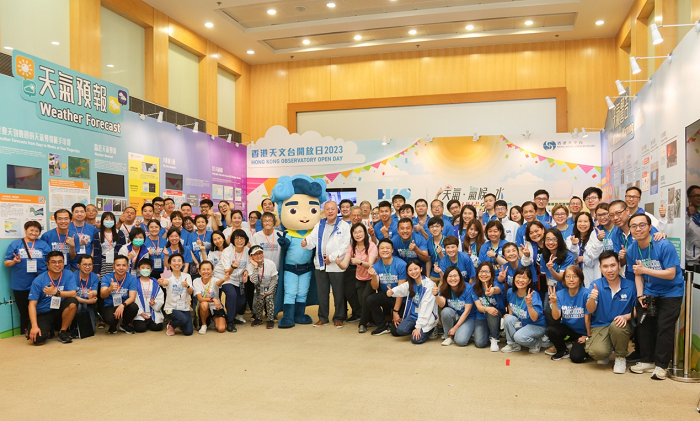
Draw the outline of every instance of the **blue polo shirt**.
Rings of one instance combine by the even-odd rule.
[[[575,257],[571,252],[567,252],[564,262],[560,263],[555,259],[553,270],[558,273],[561,273],[566,270],[567,267],[575,264]],[[554,281],[554,278],[548,267],[546,265],[547,261],[541,263],[543,263],[542,269],[547,277],[548,281]],[[564,289],[563,283],[557,281],[556,286],[557,291]]]
[[[407,241],[403,240],[397,232],[392,238],[392,242],[394,245],[394,256],[399,257],[405,261],[414,260],[419,259],[415,251],[409,249],[412,242],[415,242],[417,248],[423,251],[427,251],[428,249],[427,242],[423,236],[412,231],[411,238]]]
[[[574,297],[570,296],[568,288],[556,292],[557,302],[558,307],[562,313],[561,319],[561,323],[567,326],[580,335],[587,335],[584,314],[590,314],[586,309],[586,303],[590,295],[590,291],[582,286]]]
[[[543,215],[536,215],[536,219],[544,224],[548,225],[552,225],[554,223],[551,214],[545,210],[545,214]]]
[[[515,241],[516,245],[520,246],[525,244],[525,232],[527,225],[527,223],[525,223],[519,227],[517,232],[516,233]],[[545,229],[547,229],[551,227],[549,223],[542,222],[543,226],[544,224]]]
[[[537,321],[532,321],[529,314],[525,300],[525,297],[518,297],[516,293],[516,289],[510,289],[507,294],[507,298],[509,305],[512,314],[520,320],[523,327],[532,324],[537,326],[546,327],[545,315],[544,317],[542,302],[539,295],[535,290],[532,295],[532,304],[534,309],[538,315]]]
[[[382,232],[381,233],[381,229],[383,226],[383,222],[381,221],[374,225],[374,228],[375,234],[377,241],[378,241],[384,238],[385,238]],[[390,225],[389,227],[388,234],[389,234],[387,238],[392,239],[394,235],[397,231],[397,222],[393,220],[392,220]]]
[[[457,260],[456,264],[451,261],[449,256],[445,253],[445,256],[439,261],[439,266],[443,273],[443,275],[448,267],[452,266],[456,266],[461,273],[464,279],[465,283],[469,283],[469,279],[476,277],[476,272],[472,261],[468,254],[460,251],[457,251]]]
[[[35,278],[31,285],[30,292],[28,298],[31,301],[37,301],[36,310],[37,314],[42,314],[53,310],[50,308],[52,296],[48,296],[43,293],[44,288],[52,286],[52,280],[48,271]],[[53,284],[57,287],[59,291],[76,291],[76,286],[73,278],[73,274],[70,270],[64,269],[58,279],[53,279]]]
[[[504,284],[498,281],[499,280],[494,280],[493,287],[499,287],[501,292],[498,294],[494,294],[489,297],[484,294],[480,297],[473,291],[472,294],[472,299],[475,301],[479,300],[484,307],[494,307],[498,309],[501,315],[505,314],[505,296],[506,296]],[[476,319],[478,320],[482,320],[486,318],[486,314],[482,313],[477,310]]]
[[[29,242],[25,249],[24,239],[15,240],[8,246],[4,260],[14,260],[14,255],[19,254],[21,261],[11,267],[10,278],[10,289],[18,291],[25,291],[29,290],[34,279],[39,275],[47,271],[46,256],[51,250],[50,246],[46,243],[38,239],[34,242]],[[28,273],[27,268],[28,257],[27,247],[32,255],[32,260],[36,261],[36,272]]]
[[[90,272],[89,276],[86,281],[80,279],[81,273],[79,270],[72,273],[73,277],[73,281],[76,285],[77,297],[84,299],[88,299],[88,294],[90,290],[99,292],[98,289],[98,285],[100,281],[99,277],[94,272]]]
[[[612,292],[607,280],[604,278],[600,278],[589,284],[589,294],[596,285],[599,293],[596,301],[597,305],[596,311],[592,314],[591,323],[591,327],[598,327],[609,326],[617,316],[629,314],[634,307],[637,300],[636,286],[634,282],[621,277],[620,289],[613,297]]]
[[[520,259],[518,259],[517,262],[517,267],[515,268],[514,269],[510,263],[506,263],[506,264],[502,266],[502,270],[505,269],[506,271],[506,283],[510,289],[511,288],[513,287],[513,281],[516,269],[522,266]]]
[[[465,305],[472,304],[469,315],[467,317],[468,319],[472,319],[476,317],[478,312],[475,305],[473,305],[474,301],[473,296],[473,287],[470,283],[465,283],[465,289],[458,297],[450,287],[450,296],[444,297],[446,300],[445,306],[453,309],[456,313],[458,317],[462,316],[465,310]]]
[[[605,232],[605,237],[602,242],[603,242],[603,251],[610,251],[615,250],[613,238],[613,233],[616,227],[614,226],[609,230],[611,231],[606,230],[602,225],[597,225],[597,229]]]
[[[487,256],[488,250],[493,250],[496,254],[502,256],[502,247],[508,242],[505,240],[499,240],[498,246],[494,250],[490,240],[483,244],[479,252],[479,263],[486,262],[490,262],[496,266],[496,257],[492,258]]]
[[[93,254],[93,243],[92,241],[95,233],[100,231],[90,224],[84,223],[82,227],[76,227],[72,221],[69,226],[69,232],[73,232],[78,235],[78,237],[88,238],[88,243],[82,247],[79,243],[76,243],[76,254],[75,258],[71,262],[71,267],[77,270],[77,260],[79,255],[86,254],[92,256]]]
[[[440,262],[440,258],[436,251],[434,236],[431,234],[429,234],[429,238],[426,242],[429,255],[430,259],[430,277],[439,277],[440,275],[434,271],[434,264]],[[443,244],[445,236],[444,237],[444,233],[440,243],[440,247],[443,248],[443,254],[445,253]]]
[[[406,269],[407,267],[406,263],[401,259],[393,256],[391,264],[385,265],[381,258],[376,262],[374,263],[373,267],[379,279],[379,286],[382,292],[386,292],[388,288],[393,288],[397,286],[400,280],[405,280],[407,275]]]
[[[631,231],[626,235],[619,227],[615,226],[611,232],[611,236],[613,244],[613,250],[619,254],[623,244],[628,251],[634,240]],[[652,227],[650,232],[652,236],[659,231],[653,226]]]
[[[69,257],[70,246],[65,243],[67,236],[72,236],[74,240],[76,257],[80,247],[79,244],[80,238],[75,232],[69,229],[67,235],[58,234],[57,229],[52,229],[43,234],[40,239],[49,245],[52,251],[61,251],[64,255],[65,268],[69,268],[71,263],[70,256]]]
[[[112,282],[115,281],[121,287],[116,291],[111,292],[104,300],[104,307],[113,306],[113,296],[121,296],[123,304],[129,297],[129,291],[137,291],[137,278],[129,273],[125,273],[125,278],[120,282],[115,280],[115,272],[108,274],[103,277],[101,287],[103,288],[110,287]]]
[[[481,221],[483,226],[485,227],[489,221],[494,220],[499,220],[494,211],[494,215],[490,216],[489,215],[486,211],[482,214]]]
[[[446,236],[453,235],[453,228],[452,226],[447,224],[443,224],[442,232],[443,236]],[[423,228],[430,237],[432,235],[429,230],[429,226],[428,222],[431,218],[426,218],[426,222],[422,225]],[[420,223],[417,217],[414,217],[413,220],[414,226]]]
[[[674,267],[676,268],[675,277],[671,280],[666,280],[648,275],[642,275],[644,282],[644,295],[664,297],[682,297],[684,294],[684,280],[679,258],[673,245],[669,240],[665,239],[656,242],[652,238],[648,247],[644,249],[640,249],[636,241],[632,242],[627,251],[627,262],[625,276],[629,279],[635,279],[633,268],[637,260],[641,261],[646,267],[656,270],[662,270]]]

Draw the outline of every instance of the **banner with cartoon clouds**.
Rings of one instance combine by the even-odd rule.
[[[571,196],[600,183],[600,138],[597,132],[584,138],[580,133],[576,138],[571,134],[532,135],[527,139],[522,136],[482,135],[476,141],[472,136],[458,137],[439,137],[428,139],[380,139],[360,141],[348,141],[326,137],[316,132],[290,135],[284,127],[276,126],[269,129],[265,137],[249,145],[248,192],[249,210],[259,208],[262,199],[268,197],[278,178],[283,175],[306,174],[315,178],[324,178],[331,188],[356,188],[358,200],[368,200],[375,204],[396,194],[403,194],[411,204],[418,198],[432,199],[439,189],[443,187],[442,199],[480,205],[485,194],[490,191],[511,204],[518,204],[531,199],[533,192],[540,188],[548,189],[551,197],[550,204],[567,203]],[[276,166],[265,163],[255,163],[264,153],[268,159],[274,149],[277,160],[290,159],[288,154],[291,149],[297,159],[301,158],[297,152],[303,150],[305,160],[293,165],[289,160]],[[285,151],[284,158],[279,156],[280,149]]]

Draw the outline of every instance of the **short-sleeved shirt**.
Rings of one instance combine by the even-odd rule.
[[[538,316],[537,321],[532,321],[529,314],[525,297],[519,297],[516,292],[515,288],[509,290],[507,294],[508,302],[511,313],[519,319],[523,326],[533,324],[539,326],[546,327],[546,322],[543,310],[542,302],[538,293],[533,291],[532,298],[532,305]]]
[[[192,233],[187,234],[185,241],[185,245],[190,247],[198,261],[200,262],[202,261],[201,250],[197,242],[199,240],[204,244],[207,254],[211,249],[211,239],[212,231],[205,231],[204,235],[200,234],[196,231]]]
[[[76,257],[80,247],[79,243],[81,238],[74,232],[69,229],[67,235],[58,234],[57,229],[52,229],[43,234],[40,239],[49,245],[52,251],[61,251],[64,255],[64,267],[69,268],[71,264],[70,255],[69,257],[70,247],[66,242],[67,236],[72,236],[74,239]]]
[[[262,275],[262,279],[260,276],[260,268],[256,268],[250,263],[247,264],[246,269],[251,276],[254,271],[258,271],[258,289],[264,290],[264,288],[268,288],[273,285],[273,277],[278,276],[278,271],[276,265],[272,261],[268,259],[264,259],[263,262]]]
[[[353,250],[352,243],[348,246],[347,254],[360,260],[364,262],[369,262],[370,258],[372,258],[376,261],[378,254],[377,246],[372,242],[370,240],[368,249],[358,250]],[[371,277],[368,272],[368,268],[361,266],[357,266],[355,274],[356,279],[365,281],[367,280],[371,280]]]
[[[381,240],[381,239],[385,238],[382,232],[381,233],[381,229],[383,226],[383,222],[381,221],[374,225],[374,230],[377,241]],[[392,239],[398,228],[397,223],[396,221],[392,220],[388,230],[388,234],[387,238]]]
[[[388,288],[393,288],[397,286],[400,280],[405,280],[407,275],[406,271],[407,267],[406,263],[401,259],[396,257],[392,257],[392,261],[389,265],[385,265],[382,259],[379,259],[373,266],[374,269],[379,279],[379,286],[382,292],[386,292]]]
[[[8,246],[4,260],[14,260],[14,255],[19,254],[21,261],[12,266],[10,278],[10,288],[19,291],[25,291],[29,290],[34,279],[39,275],[47,271],[46,259],[46,255],[51,251],[51,247],[45,242],[37,239],[36,241],[27,243],[25,248],[24,239],[15,240]],[[27,249],[36,265],[36,270],[30,273],[27,270],[27,263],[29,256]]]
[[[585,323],[585,314],[589,314],[586,308],[586,303],[590,295],[590,291],[584,287],[580,287],[576,295],[572,297],[569,292],[568,288],[556,292],[557,302],[558,307],[562,313],[561,318],[561,323],[565,325],[581,335],[587,335]]]
[[[397,232],[392,238],[392,242],[394,245],[394,256],[401,257],[404,261],[415,260],[419,259],[417,253],[409,248],[412,242],[415,242],[417,248],[423,251],[427,251],[427,243],[425,239],[422,235],[412,232],[411,238],[407,241],[403,240]]]
[[[644,295],[664,297],[682,297],[684,294],[684,280],[679,257],[672,243],[668,239],[663,239],[656,241],[652,238],[648,247],[642,250],[636,241],[632,242],[627,250],[627,255],[626,259],[627,263],[625,276],[630,280],[635,279],[633,267],[639,259],[645,267],[655,270],[664,270],[672,267],[676,267],[675,277],[669,281],[648,275],[641,275],[644,282]]]
[[[116,291],[110,291],[110,293],[104,300],[104,306],[106,307],[114,305],[114,296],[121,296],[121,302],[124,303],[129,297],[130,291],[137,291],[137,278],[129,273],[126,273],[124,279],[117,279],[115,272],[103,276],[101,286],[103,288],[110,287],[112,282],[116,282],[119,287]]]
[[[440,260],[439,266],[443,273],[443,275],[448,267],[452,266],[456,266],[461,273],[466,283],[468,283],[470,279],[476,277],[476,272],[472,261],[468,254],[461,252],[457,252],[457,260],[454,264],[448,255],[444,254],[446,255]]]
[[[420,305],[421,301],[426,294],[430,294],[433,292],[427,290],[422,282],[421,285],[414,285],[414,291],[415,295],[412,297],[406,297],[405,300],[406,309],[404,314],[406,314],[406,318],[414,321],[418,319],[418,312]]]
[[[219,300],[219,288],[216,283],[218,279],[211,278],[205,286],[201,278],[196,278],[193,282],[194,295],[200,295],[204,298],[209,298],[213,300]],[[209,302],[209,306],[210,310],[214,310],[216,308],[216,304],[213,302]]]
[[[495,265],[497,264],[495,258],[488,257],[488,251],[493,250],[497,256],[502,254],[502,247],[508,242],[505,240],[500,240],[498,246],[494,249],[492,246],[491,241],[488,241],[483,244],[479,252],[479,263],[486,262],[490,262]]]
[[[280,266],[281,258],[281,249],[277,239],[283,236],[283,233],[278,230],[273,230],[272,234],[268,236],[261,230],[253,233],[251,240],[251,245],[258,245],[262,247],[264,256],[265,258],[273,261],[278,268]]]
[[[100,280],[96,273],[90,272],[90,273],[86,280],[84,276],[81,280],[82,275],[80,271],[74,271],[73,274],[73,280],[76,286],[77,296],[83,299],[88,299],[88,295],[90,291],[94,291],[98,292],[98,287]]]
[[[515,241],[516,245],[520,246],[525,244],[525,233],[527,226],[528,223],[524,222],[520,227],[516,233]],[[543,226],[547,229],[551,227],[548,223],[544,222],[542,222]]]
[[[510,263],[506,263],[506,264],[502,266],[502,270],[506,270],[506,283],[510,289],[513,287],[513,280],[515,275],[515,271],[520,267],[522,266],[520,259],[518,259],[516,269],[515,267],[514,269]]]
[[[248,247],[246,245],[240,253],[236,252],[235,247],[230,245],[222,254],[222,263],[224,271],[230,269],[234,262],[238,262],[238,267],[234,268],[225,284],[231,284],[236,286],[240,286],[243,280],[242,277],[249,261]]]
[[[575,260],[574,256],[571,252],[567,252],[565,260],[561,264],[555,259],[553,270],[558,273],[563,273],[567,267],[575,264]],[[563,283],[555,280],[552,274],[549,269],[546,265],[547,262],[543,262],[545,263],[543,270],[548,281],[548,284],[555,285],[557,291],[564,289]]]
[[[192,249],[187,245],[183,246],[184,251],[181,252],[179,248],[173,248],[168,244],[166,248],[168,251],[170,256],[177,254],[181,254],[183,257],[183,263],[193,263],[192,256]]]
[[[50,307],[52,297],[45,295],[43,291],[45,287],[56,286],[59,291],[76,291],[76,286],[73,278],[73,274],[70,270],[64,269],[58,279],[53,279],[48,271],[36,277],[32,282],[28,299],[37,302],[36,309],[37,314],[41,314],[46,313],[52,310]]]
[[[429,238],[426,243],[427,243],[427,249],[429,254],[430,260],[430,276],[437,278],[441,275],[434,271],[434,264],[439,264],[441,259],[436,251],[435,240],[433,235],[429,233]],[[444,233],[439,243],[440,248],[442,248],[444,253],[444,248],[443,243],[445,238]]]
[[[494,280],[493,287],[499,288],[501,292],[498,294],[493,294],[489,297],[484,294],[481,296],[476,295],[475,291],[472,292],[472,299],[475,301],[479,300],[482,306],[487,307],[496,307],[502,316],[505,312],[505,285],[497,280]],[[476,319],[481,320],[486,318],[485,314],[478,311],[476,313]]]
[[[181,272],[179,277],[177,277],[173,274],[168,280],[168,284],[166,287],[166,300],[164,304],[164,309],[169,315],[172,310],[185,311],[189,311],[189,296],[187,293],[187,287],[182,287],[182,282],[185,280],[189,288],[193,286],[191,277],[189,274]]]
[[[597,306],[596,311],[592,313],[591,323],[591,327],[596,327],[609,326],[613,321],[615,317],[631,313],[636,303],[637,296],[635,282],[624,278],[620,278],[620,290],[613,295],[607,280],[604,278],[599,278],[591,283],[588,288],[591,292],[596,285],[598,291]]]
[[[71,267],[77,268],[77,259],[79,255],[85,254],[93,256],[93,243],[92,241],[95,233],[99,231],[92,225],[84,223],[82,227],[76,227],[72,221],[69,226],[69,232],[74,232],[81,239],[87,239],[87,245],[82,245],[78,242],[76,242],[76,254],[75,258],[71,262]]]
[[[478,311],[475,311],[476,306],[473,303],[473,288],[471,284],[465,282],[465,289],[458,297],[450,287],[450,295],[445,297],[444,297],[446,301],[445,306],[453,309],[457,314],[460,318],[462,316],[465,310],[465,306],[472,303],[472,309],[471,307],[470,314],[466,317],[471,318],[475,318]]]
[[[151,239],[149,235],[149,237],[145,239],[144,244],[145,245],[141,246],[146,248],[151,260],[155,261],[154,262],[154,270],[158,271],[162,271],[166,260],[163,252],[165,248],[168,244],[167,240],[159,236],[156,240]],[[160,263],[161,263],[159,267],[155,267],[155,263],[156,259],[160,259]]]

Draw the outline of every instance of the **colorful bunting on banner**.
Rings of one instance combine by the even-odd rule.
[[[600,174],[602,170],[600,166],[593,166],[585,165],[563,161],[547,157],[525,150],[511,142],[502,135],[502,140],[506,143],[506,147],[515,149],[526,154],[524,158],[530,158],[539,159],[536,163],[546,162],[550,164],[550,167],[554,167],[554,163],[558,166],[563,166],[568,167],[571,171],[577,167],[580,167],[587,175],[593,168]],[[596,174],[591,174],[591,178],[596,178]],[[567,171],[565,167],[562,171],[563,172]],[[507,154],[505,158],[509,158]]]

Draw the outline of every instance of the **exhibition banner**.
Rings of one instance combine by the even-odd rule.
[[[129,94],[127,89],[53,63],[17,50],[13,50],[12,62],[13,76],[21,81],[20,94],[23,99],[36,103],[37,116],[41,119],[121,137],[123,116],[121,108],[128,109]]]

